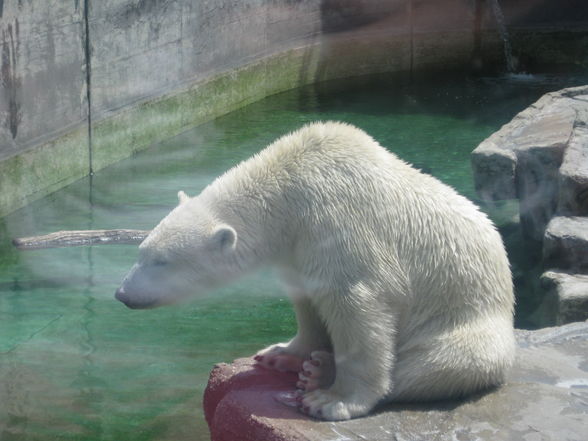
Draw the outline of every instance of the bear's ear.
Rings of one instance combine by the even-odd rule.
[[[183,191],[179,191],[177,194],[179,202],[179,205],[181,205],[188,201],[191,198]]]
[[[237,240],[237,233],[231,226],[227,225],[221,225],[215,229],[213,233],[212,238],[213,247],[224,252],[234,250],[236,246]]]

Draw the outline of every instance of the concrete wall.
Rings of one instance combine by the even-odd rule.
[[[500,43],[487,2],[491,0],[29,0],[0,0],[0,216],[20,207],[159,140],[271,94],[316,81],[368,73],[468,66],[475,51],[483,49],[485,67],[501,61]],[[525,33],[525,26],[544,27],[557,11],[559,30],[566,21],[586,25],[581,0],[565,0],[566,14],[556,7],[546,8],[545,3],[562,3],[555,0],[503,0],[508,23]],[[578,45],[565,58],[580,58],[586,46]],[[540,55],[542,46],[531,40],[524,44]],[[554,9],[549,15],[536,12]]]

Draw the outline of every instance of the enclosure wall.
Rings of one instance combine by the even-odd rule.
[[[487,0],[133,0],[0,0],[0,217],[155,142],[271,94],[317,81],[376,72],[429,70],[471,66],[474,61],[479,69],[501,62],[501,44]],[[548,52],[568,61],[584,63],[587,43],[578,31],[586,28],[582,0],[553,1],[559,7],[548,9],[544,0],[500,1],[527,58],[540,61],[548,40]],[[557,30],[558,40],[533,39],[539,30],[542,35]]]

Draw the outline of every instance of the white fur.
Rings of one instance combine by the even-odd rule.
[[[283,137],[218,178],[199,195],[189,200],[180,194],[181,203],[154,230],[141,246],[141,257],[116,295],[132,307],[157,306],[266,264],[276,264],[293,301],[300,329],[293,341],[269,348],[259,354],[288,354],[307,359],[314,350],[333,350],[335,370],[327,388],[306,392],[302,405],[309,414],[335,420],[365,415],[380,401],[433,400],[460,396],[501,383],[514,355],[513,320],[513,293],[509,266],[500,236],[486,216],[475,205],[433,177],[421,173],[384,149],[363,131],[344,123],[314,123]]]

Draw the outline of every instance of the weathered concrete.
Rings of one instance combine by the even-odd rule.
[[[77,2],[46,1],[38,2],[13,2],[0,2],[0,45],[1,49],[0,90],[0,216],[11,210],[25,205],[29,199],[39,198],[88,174],[88,141],[85,60],[83,50],[84,23],[82,6]]]
[[[271,94],[316,81],[368,73],[426,69],[447,69],[469,66],[474,56],[481,69],[501,63],[501,44],[495,30],[495,22],[485,2],[457,0],[304,0],[296,1],[226,0],[193,2],[189,0],[98,0],[48,1],[0,1],[1,74],[0,91],[0,216],[75,180],[93,170],[97,170],[163,138]],[[566,55],[557,62],[583,63],[588,46],[577,32],[588,27],[573,0],[556,10],[575,23],[573,33],[566,27],[546,28],[550,14],[535,18],[530,14],[546,8],[541,0],[518,2],[501,0],[508,25],[517,26],[520,42],[529,34],[533,37],[518,50],[518,57],[528,51],[528,61],[544,54],[536,35],[557,32],[560,37],[552,39],[553,52],[559,49]]]
[[[204,398],[205,413],[213,441],[254,440],[372,440],[484,440],[511,440],[584,441],[588,414],[588,322],[534,331],[517,331],[518,351],[516,364],[506,385],[496,390],[460,402],[445,402],[427,405],[387,405],[371,416],[344,422],[321,422],[304,416],[281,402],[294,388],[297,375],[264,370],[254,366],[251,359],[240,359],[230,365],[224,364],[216,366],[212,372]]]
[[[53,141],[43,144],[43,148],[27,149],[21,153],[0,161],[0,217],[13,209],[23,207],[32,200],[40,198],[68,185],[88,174],[89,152],[87,142],[88,132],[86,126],[81,126],[60,137]]]
[[[559,325],[588,319],[588,275],[571,274],[555,271],[547,271],[541,277],[541,282],[546,292],[546,296],[543,307],[544,313],[549,315],[548,320]]]
[[[0,15],[1,74],[0,89],[0,160],[4,159],[29,148],[41,144],[70,131],[86,121],[87,104],[85,100],[86,79],[84,69],[85,63],[82,43],[83,37],[83,11],[78,2],[45,1],[41,2],[4,1]]]

